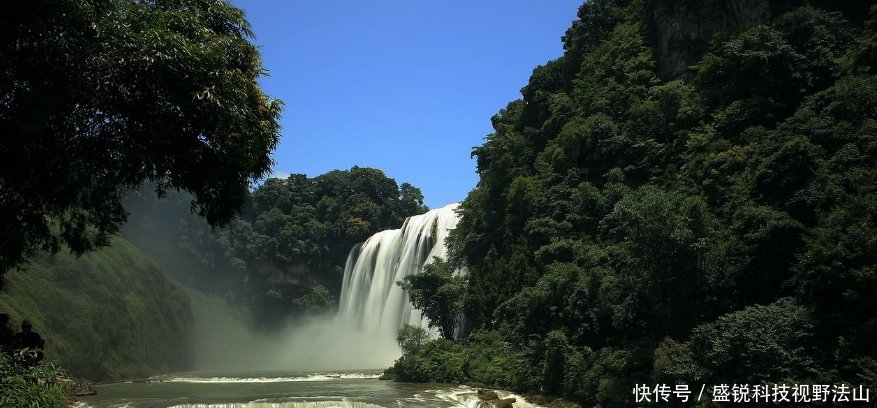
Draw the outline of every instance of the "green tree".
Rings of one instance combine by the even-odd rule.
[[[419,214],[425,212],[427,209],[423,202],[424,198],[420,190],[409,183],[403,182],[399,187],[400,197],[399,195],[401,209],[403,214]]]
[[[438,257],[434,257],[432,263],[425,265],[422,273],[408,276],[396,283],[407,291],[411,302],[414,307],[421,310],[423,314],[429,321],[429,327],[438,329],[443,338],[453,341],[454,331],[460,318],[465,287],[465,278],[456,274],[450,264]]]
[[[699,264],[708,247],[706,237],[709,231],[709,215],[702,201],[684,195],[647,186],[626,195],[602,221],[605,237],[620,242],[612,248],[619,275],[617,295],[609,298],[614,307],[613,324],[629,332],[644,331],[659,338],[669,335],[683,336],[699,317],[700,305],[705,295],[706,282]]]
[[[145,180],[155,181],[158,195],[169,189],[182,189],[193,193],[192,210],[214,225],[228,222],[245,200],[250,184],[270,171],[270,154],[278,142],[280,102],[264,95],[257,78],[264,73],[257,48],[247,40],[253,35],[242,11],[221,0],[142,1],[128,0],[99,1],[66,0],[57,2],[9,2],[0,10],[0,125],[5,131],[0,153],[0,222],[5,226],[0,234],[0,274],[37,250],[58,250],[62,244],[79,253],[106,244],[127,217],[120,200],[127,188],[140,186]]]
[[[323,312],[332,308],[335,304],[335,302],[328,290],[324,287],[320,285],[316,285],[310,292],[295,300],[294,303],[306,312]]]
[[[566,336],[560,331],[555,330],[548,333],[545,340],[545,353],[543,373],[543,387],[544,391],[553,395],[561,394],[562,390],[564,376],[567,356],[569,353],[569,347]]]
[[[424,328],[407,324],[404,324],[398,331],[396,339],[397,343],[402,351],[403,357],[408,356],[412,356],[418,352],[430,339],[429,332]]]
[[[688,346],[695,360],[707,373],[705,380],[711,383],[743,383],[776,382],[794,380],[800,381],[810,375],[814,365],[814,358],[818,353],[813,353],[811,341],[814,325],[809,311],[785,297],[767,306],[756,305],[722,316],[714,322],[702,325],[693,330]]]

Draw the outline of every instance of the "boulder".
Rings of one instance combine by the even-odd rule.
[[[485,389],[481,388],[483,389],[478,389],[477,394],[480,400],[487,401],[498,400],[499,398],[498,394],[493,390]]]

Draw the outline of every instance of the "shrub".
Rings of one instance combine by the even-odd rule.
[[[0,407],[37,407],[41,408],[64,407],[69,407],[66,395],[72,388],[72,382],[66,378],[65,372],[53,363],[47,362],[41,362],[34,366],[23,363],[28,357],[25,351],[14,355],[0,353]]]

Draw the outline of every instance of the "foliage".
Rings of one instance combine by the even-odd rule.
[[[315,313],[323,312],[331,309],[335,304],[335,302],[328,290],[324,287],[320,285],[316,285],[311,291],[294,301],[296,305],[306,312]]]
[[[403,356],[414,356],[429,340],[430,336],[428,331],[422,327],[405,324],[399,329],[396,339]]]
[[[434,257],[432,262],[425,265],[421,273],[407,276],[397,284],[405,290],[408,294],[411,304],[422,312],[429,322],[429,327],[438,329],[443,338],[453,340],[460,318],[463,295],[465,288],[465,278],[456,274],[454,269],[445,261],[438,257]]]
[[[498,332],[481,332],[473,334],[468,344],[464,347],[460,344],[442,338],[420,343],[425,340],[423,329],[405,325],[400,331],[399,339],[405,338],[408,343],[414,338],[420,344],[416,347],[408,347],[407,353],[403,347],[403,355],[396,361],[395,365],[385,371],[384,376],[400,381],[451,383],[467,382],[507,388],[525,381],[532,381],[522,356],[512,349],[511,345],[502,340]]]
[[[754,305],[720,317],[714,322],[704,324],[693,329],[688,345],[695,360],[706,372],[705,382],[717,384],[726,383],[786,382],[800,383],[809,376],[814,367],[812,343],[814,324],[805,308],[795,304],[788,297],[766,306]]]
[[[23,363],[25,358],[24,354],[9,355],[5,353],[0,353],[0,406],[8,407],[61,408],[70,406],[66,395],[72,390],[72,382],[66,378],[66,373],[53,363],[43,361],[34,366]]]
[[[267,97],[259,87],[258,76],[265,74],[257,48],[247,40],[252,34],[242,11],[221,0],[148,1],[122,0],[101,1],[65,0],[48,5],[43,2],[15,2],[5,5],[0,13],[0,126],[5,130],[0,159],[4,164],[0,177],[0,222],[5,226],[0,237],[0,275],[38,250],[58,251],[62,243],[78,254],[106,244],[127,218],[121,202],[125,190],[153,180],[159,196],[169,189],[182,189],[193,193],[192,209],[212,225],[227,223],[245,201],[250,184],[270,171],[270,153],[278,142],[280,102]]]
[[[556,330],[548,333],[545,340],[545,353],[543,375],[543,384],[542,389],[547,393],[554,395],[560,394],[563,388],[563,384],[569,345],[566,336],[560,331]]]
[[[467,365],[466,358],[462,351],[462,347],[454,342],[444,339],[436,339],[422,345],[414,355],[404,355],[398,359],[395,365],[385,371],[384,378],[393,379],[399,381],[445,383],[461,383],[467,381],[464,369]]]
[[[520,360],[503,371],[462,366],[465,379],[530,392],[544,391],[567,396],[587,405],[630,406],[632,385],[653,382],[754,383],[785,381],[829,383],[873,382],[877,357],[876,237],[877,191],[877,76],[877,6],[866,19],[861,13],[866,2],[768,1],[773,17],[752,26],[741,25],[712,2],[683,2],[666,21],[655,21],[657,1],[594,1],[586,2],[564,39],[564,55],[535,69],[521,96],[492,117],[493,131],[473,152],[481,181],[461,205],[461,220],[449,239],[450,264],[468,270],[463,306],[467,322],[475,327],[468,343],[439,345],[441,359],[420,352],[394,367],[404,378],[453,380],[430,370],[438,363],[478,362],[479,366],[495,367],[493,359],[477,359],[479,354],[512,356]],[[662,77],[655,67],[674,64],[672,53],[659,53],[658,25],[700,35],[702,27],[690,27],[693,17],[717,15],[716,34],[691,40],[705,45],[692,74],[677,78]],[[483,332],[496,337],[485,344]]]
[[[703,381],[705,374],[695,361],[688,344],[684,343],[680,343],[668,337],[663,340],[657,347],[654,353],[653,368],[653,377],[657,383],[670,384],[687,383],[692,382]]]
[[[56,359],[75,376],[96,380],[142,378],[156,373],[190,368],[192,354],[191,333],[192,318],[188,295],[176,284],[169,281],[156,263],[122,238],[114,238],[108,247],[76,257],[70,254],[40,255],[34,258],[24,270],[16,270],[8,275],[8,285],[0,295],[0,311],[7,312],[15,323],[28,318],[46,342],[46,355],[51,359]]]

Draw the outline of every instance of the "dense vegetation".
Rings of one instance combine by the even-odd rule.
[[[399,227],[406,217],[426,211],[421,191],[407,183],[398,184],[377,169],[354,167],[349,170],[337,170],[312,178],[297,173],[283,179],[271,178],[252,192],[239,216],[223,229],[212,229],[202,219],[192,216],[190,208],[191,195],[170,192],[166,200],[157,200],[148,192],[131,194],[125,201],[126,208],[132,213],[131,220],[123,229],[123,235],[156,259],[171,276],[193,288],[224,296],[229,303],[247,305],[260,325],[267,326],[280,323],[291,313],[325,310],[333,306],[340,290],[344,264],[351,247],[378,231]]]
[[[257,48],[247,40],[252,36],[242,11],[221,0],[64,0],[5,2],[0,9],[0,127],[4,131],[0,154],[0,275],[41,249],[56,252],[64,245],[77,254],[109,243],[110,238],[126,220],[121,201],[126,191],[150,179],[159,193],[173,187],[191,192],[195,198],[193,209],[213,225],[228,222],[245,200],[251,182],[264,176],[271,168],[270,154],[278,141],[280,102],[266,97],[257,80],[264,73]]]
[[[66,378],[66,373],[53,364],[43,361],[33,366],[22,363],[23,357],[27,355],[27,352],[10,355],[0,352],[0,406],[7,407],[38,408],[65,408],[70,406],[72,401],[68,396],[73,387],[73,382]]]
[[[474,152],[481,181],[462,204],[462,220],[450,238],[451,262],[469,270],[463,310],[474,329],[467,346],[442,339],[427,344],[397,363],[390,373],[404,379],[445,382],[474,381],[528,391],[564,395],[590,405],[631,406],[635,383],[747,384],[785,382],[877,385],[877,100],[877,7],[867,14],[871,2],[762,1],[765,11],[759,22],[738,25],[716,1],[592,0],[581,7],[578,18],[563,38],[565,55],[535,69],[521,100],[513,101],[492,118],[494,131]],[[699,40],[703,48],[683,74],[660,70],[674,54],[657,50],[658,34],[675,25],[686,33],[685,18],[673,12],[710,15],[716,31]]]
[[[0,311],[9,313],[15,326],[23,319],[29,319],[46,342],[46,355],[49,360],[57,361],[74,376],[98,380],[141,378],[156,373],[190,368],[192,352],[191,332],[192,316],[188,295],[177,285],[168,280],[155,262],[125,240],[116,236],[108,247],[77,257],[68,253],[52,255],[42,254],[31,259],[24,269],[9,274],[6,287],[0,294]]]

